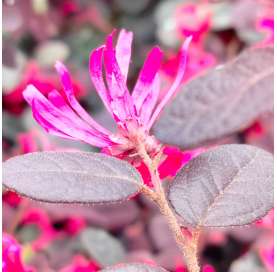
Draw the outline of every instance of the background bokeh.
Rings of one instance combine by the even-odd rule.
[[[31,111],[23,99],[22,92],[30,82],[46,93],[54,88],[62,89],[53,66],[56,60],[62,60],[71,71],[76,95],[83,106],[104,126],[114,129],[115,125],[104,110],[89,78],[88,63],[90,51],[104,42],[105,36],[115,28],[124,28],[134,32],[134,41],[131,66],[128,79],[128,86],[132,87],[149,49],[158,43],[164,52],[164,59],[161,69],[162,80],[165,85],[171,82],[175,75],[178,61],[178,49],[185,37],[192,34],[193,39],[189,52],[188,65],[184,83],[206,70],[224,63],[233,58],[246,48],[257,45],[273,44],[273,0],[213,0],[208,1],[184,0],[9,0],[3,1],[3,72],[3,160],[15,155],[44,150],[63,150],[76,149],[89,151],[94,150],[90,145],[60,139],[46,134],[33,120]],[[171,271],[181,272],[186,270],[183,261],[164,220],[155,207],[148,200],[139,196],[126,203],[109,206],[77,206],[43,204],[20,197],[14,193],[3,191],[3,231],[14,237],[21,244],[21,254],[26,270],[43,272],[54,271],[66,272],[97,271],[102,267],[124,261],[141,261],[158,264]],[[200,246],[200,261],[206,266],[204,271],[257,272],[273,271],[273,211],[262,220],[246,228],[226,230],[210,230],[203,235]],[[253,144],[273,152],[273,114],[268,113],[257,120],[245,131],[220,140],[220,143],[231,143],[235,142]],[[172,160],[179,164],[181,151],[173,149]]]

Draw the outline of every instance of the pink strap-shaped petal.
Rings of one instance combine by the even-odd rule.
[[[46,120],[53,124],[63,132],[68,135],[76,139],[76,140],[80,140],[92,145],[96,146],[101,148],[107,146],[109,145],[103,140],[94,136],[88,131],[74,126],[74,124],[70,123],[70,120],[66,120],[66,119],[61,120],[60,115],[49,111],[49,108],[39,100],[34,100],[33,103],[33,109],[36,110],[38,115],[39,115]]]
[[[80,117],[84,120],[92,127],[96,129],[100,132],[108,136],[110,132],[95,121],[84,109],[79,103],[75,97],[73,87],[70,76],[65,66],[60,62],[56,62],[56,63],[55,67],[60,76],[60,78],[64,88],[65,94],[67,98],[70,105]]]
[[[107,82],[109,86],[110,92],[112,99],[114,110],[119,114],[118,116],[121,121],[123,121],[130,117],[134,116],[134,107],[132,99],[124,80],[123,76],[121,72],[115,56],[115,51],[112,44],[113,42],[113,33],[107,37],[106,43],[106,47],[104,53],[105,66],[107,74]]]
[[[78,119],[76,118],[80,119],[79,118],[76,114],[72,109],[65,101],[63,97],[61,95],[57,90],[52,90],[52,91],[48,93],[48,99],[53,105],[59,109],[65,114],[73,120]]]
[[[140,73],[136,84],[133,91],[132,96],[137,112],[141,112],[141,107],[143,102],[149,94],[151,86],[160,67],[162,58],[162,52],[159,47],[154,47],[150,52],[148,55],[146,60]]]
[[[23,95],[25,99],[28,103],[31,106],[34,118],[46,131],[53,135],[61,137],[68,138],[72,139],[72,137],[64,133],[58,129],[53,125],[39,115],[37,111],[34,107],[34,102],[33,104],[34,97],[34,93],[38,92],[37,91],[36,89],[33,85],[29,85],[25,90],[23,93]]]
[[[123,96],[123,92],[119,89],[118,84],[116,84],[113,73],[114,73],[114,67],[115,55],[115,51],[113,47],[113,36],[115,32],[114,30],[112,33],[107,36],[106,41],[104,52],[104,59],[106,74],[106,79],[109,90],[110,95],[113,101],[116,98],[121,97]]]
[[[58,118],[58,123],[62,122],[69,128],[72,133],[68,133],[69,136],[76,131],[88,131],[91,136],[99,138],[105,139],[103,135],[99,132],[91,127],[86,123],[68,106],[66,106],[62,96],[58,93],[53,90],[50,94],[52,101],[55,101],[55,105],[51,103],[51,102],[44,97],[33,85],[29,85],[23,94],[28,103],[31,105],[36,102],[40,102],[44,107],[46,112],[49,113],[48,117],[51,117],[51,121],[53,119],[51,116]],[[62,127],[57,126],[58,129],[62,131]],[[40,111],[37,110],[37,114],[39,114],[42,116]],[[56,105],[62,106],[62,109],[55,106]],[[49,122],[53,125],[57,125],[55,123]],[[31,108],[34,110],[36,108]],[[47,118],[45,120],[49,121]]]
[[[148,95],[143,102],[142,107],[141,105],[140,115],[139,115],[141,123],[144,125],[148,124],[149,121],[155,107],[158,100],[159,95],[160,91],[160,79],[158,74],[157,74],[152,84],[149,88],[149,93]]]
[[[150,129],[158,117],[164,107],[174,95],[176,91],[180,85],[184,76],[186,67],[187,57],[187,53],[189,45],[192,39],[192,36],[189,36],[185,41],[181,49],[180,61],[176,77],[172,85],[162,100],[158,105],[153,114],[147,126],[148,130],[150,130]]]
[[[32,105],[31,104],[34,119],[50,134],[60,137],[72,140],[76,140],[76,139],[66,134],[58,129],[46,120],[40,116],[36,109],[35,111],[35,106],[33,102]]]
[[[70,136],[71,135],[66,134],[57,128],[56,127],[55,125],[49,122],[40,116],[40,115],[34,104],[35,99],[33,98],[36,97],[38,94],[36,93],[39,93],[39,98],[38,98],[39,100],[41,95],[42,96],[40,93],[34,86],[30,85],[29,85],[23,93],[23,95],[25,99],[31,107],[32,109],[34,119],[49,133],[53,135],[69,139],[75,139]]]
[[[55,132],[55,135],[63,133],[62,137],[69,136],[75,138],[96,146],[101,147],[108,146],[109,140],[105,139],[100,133],[94,130],[90,127],[76,115],[74,117],[73,112],[67,117],[68,111],[64,112],[56,107],[39,92],[33,85],[29,85],[23,93],[24,97],[27,101],[32,107],[33,112],[36,119],[47,131]],[[47,125],[51,124],[51,126]]]
[[[105,139],[108,139],[106,135],[104,135],[100,132],[94,128],[92,128],[75,113],[72,109],[72,108],[67,105],[64,99],[58,91],[54,90],[53,90],[48,94],[48,98],[51,103],[63,113],[66,117],[70,118],[73,123],[77,126],[88,131],[97,137]]]
[[[106,44],[104,52],[104,58],[106,75],[106,79],[109,90],[109,94],[111,97],[111,104],[110,102],[111,109],[116,118],[114,119],[121,121],[126,120],[127,117],[126,106],[124,102],[124,98],[123,94],[115,80],[113,73],[114,66],[113,62],[115,61],[115,54],[114,50],[112,46],[112,37],[114,33],[113,31],[107,38]]]
[[[130,62],[131,54],[131,49],[133,37],[133,33],[131,32],[129,32],[124,29],[122,29],[119,34],[119,35],[116,47],[116,58],[123,76],[125,84],[127,80],[127,76]]]
[[[102,69],[102,61],[103,51],[105,46],[102,46],[92,51],[90,56],[89,63],[89,69],[91,77],[91,79],[95,87],[98,94],[102,100],[107,110],[112,114],[112,111],[110,106],[111,100],[110,94],[108,92],[106,88],[103,76]]]

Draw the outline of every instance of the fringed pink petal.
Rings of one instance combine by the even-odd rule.
[[[152,85],[156,75],[161,65],[162,57],[162,52],[159,47],[154,47],[150,52],[148,55],[146,60],[140,73],[136,84],[133,91],[132,96],[137,112],[141,112],[141,107],[143,102],[149,94],[151,86]]]
[[[76,139],[64,133],[58,129],[46,120],[41,117],[35,108],[35,106],[33,102],[31,106],[33,110],[32,109],[34,119],[45,129],[45,131],[52,135],[68,139],[73,140],[75,140]]]
[[[58,109],[68,118],[70,118],[71,122],[81,129],[90,131],[94,136],[105,139],[108,139],[106,135],[104,135],[100,132],[94,128],[92,128],[75,113],[71,107],[66,104],[66,102],[62,96],[58,91],[54,90],[52,90],[48,95],[48,100]]]
[[[107,136],[103,135],[98,131],[95,129],[90,127],[82,120],[80,118],[72,109],[72,108],[68,106],[68,105],[64,99],[61,95],[57,90],[53,90],[48,94],[48,98],[51,103],[60,110],[68,117],[69,117],[71,121],[75,123],[77,127],[79,127],[82,129],[88,130],[91,133],[98,138],[101,138],[106,140],[110,139]]]
[[[55,112],[51,112],[47,106],[40,101],[38,100],[34,100],[33,103],[33,108],[37,113],[40,116],[44,119],[53,124],[63,132],[68,135],[77,140],[80,140],[97,147],[101,148],[109,145],[101,138],[98,138],[91,134],[90,131],[84,129],[80,129],[80,128],[71,123],[69,119],[63,118],[61,121],[60,115]]]
[[[115,51],[113,47],[113,36],[115,32],[114,30],[112,33],[108,35],[106,39],[106,43],[104,49],[104,59],[106,75],[106,79],[109,90],[110,95],[112,99],[113,100],[118,97],[122,97],[122,90],[119,89],[118,84],[116,84],[113,74],[114,64],[113,64],[115,57]]]
[[[154,80],[149,88],[149,93],[148,95],[143,102],[141,107],[139,116],[141,124],[148,124],[149,121],[155,107],[158,100],[159,95],[160,91],[160,79],[158,74],[157,73]]]
[[[49,93],[48,94],[48,99],[53,105],[59,109],[65,114],[73,120],[77,118],[79,119],[79,118],[76,114],[72,109],[66,102],[59,92],[57,90],[53,90]]]
[[[127,80],[127,76],[130,62],[131,54],[131,49],[133,37],[133,33],[131,32],[129,32],[124,29],[122,29],[119,34],[118,40],[116,46],[116,58],[123,76],[125,84]]]
[[[148,130],[150,130],[150,129],[158,117],[164,107],[174,95],[176,91],[182,82],[185,73],[187,58],[187,53],[189,45],[192,39],[192,36],[189,36],[185,41],[181,49],[180,61],[176,77],[171,87],[166,94],[155,110],[148,124],[147,125]]]
[[[105,46],[102,46],[92,51],[90,56],[89,63],[89,68],[91,79],[95,87],[98,94],[102,100],[107,110],[112,114],[112,111],[110,106],[111,100],[110,94],[109,94],[105,85],[105,84],[102,71],[102,63],[103,51]]]
[[[112,99],[113,110],[117,113],[120,120],[123,121],[134,116],[134,107],[133,102],[121,72],[115,56],[115,51],[112,44],[113,42],[113,33],[107,37],[106,43],[106,47],[104,51],[105,66],[107,74],[107,82],[109,86],[110,92]]]
[[[109,90],[109,93],[111,97],[111,102],[110,104],[112,111],[117,118],[121,121],[125,120],[127,116],[126,110],[125,107],[124,98],[120,89],[113,75],[113,63],[115,58],[115,54],[114,50],[112,46],[112,37],[114,34],[114,32],[107,37],[106,44],[104,52],[104,59],[106,75],[106,79]]]
[[[40,115],[34,104],[35,97],[39,97],[36,99],[42,99],[40,98],[44,96],[34,87],[35,86],[29,85],[23,93],[23,95],[25,99],[28,103],[31,106],[34,118],[47,132],[53,135],[69,139],[75,139],[70,136],[66,134],[60,130],[53,124],[49,122],[40,116]]]
[[[75,97],[73,87],[70,76],[65,66],[60,62],[56,62],[56,63],[55,67],[60,76],[60,78],[64,88],[65,94],[67,98],[70,105],[81,118],[86,121],[89,125],[105,135],[109,135],[110,132],[95,121],[84,109],[79,103]]]
[[[96,146],[101,147],[107,146],[110,142],[108,138],[104,138],[100,133],[94,130],[87,124],[83,121],[73,112],[68,117],[67,113],[61,110],[55,106],[48,100],[33,86],[29,85],[23,93],[24,97],[28,103],[32,106],[33,114],[36,119],[47,131],[52,132],[56,135],[68,138],[69,137],[75,138]],[[59,104],[62,103],[60,98]],[[51,124],[51,126],[48,125]]]

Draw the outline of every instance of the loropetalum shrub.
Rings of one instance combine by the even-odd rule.
[[[9,189],[36,200],[60,203],[107,203],[118,202],[129,199],[139,193],[145,194],[148,198],[155,202],[166,219],[177,243],[184,256],[189,272],[199,272],[200,268],[197,255],[199,238],[204,228],[219,227],[232,227],[250,224],[264,216],[273,206],[273,158],[271,154],[254,146],[235,144],[210,147],[184,165],[166,188],[161,181],[164,176],[159,169],[165,159],[164,145],[149,132],[162,110],[179,88],[184,76],[188,49],[191,37],[186,39],[180,51],[180,61],[176,77],[165,96],[160,100],[159,70],[161,63],[162,53],[159,47],[154,47],[149,54],[142,68],[131,94],[127,87],[127,76],[131,55],[132,32],[121,30],[115,49],[113,45],[114,32],[108,36],[105,44],[91,52],[89,68],[92,81],[107,110],[112,116],[117,124],[118,129],[116,133],[112,133],[92,119],[75,98],[71,78],[65,66],[58,61],[56,65],[63,87],[63,92],[51,91],[46,98],[34,85],[29,85],[24,92],[24,97],[32,108],[34,118],[50,134],[74,140],[79,140],[102,149],[102,154],[90,152],[73,152],[55,151],[37,152],[11,158],[4,163],[4,185]],[[209,71],[186,84],[162,116],[154,130],[160,139],[166,143],[186,147],[200,146],[223,136],[237,132],[251,124],[260,114],[272,110],[273,47],[267,46],[247,50],[236,59],[220,67]],[[102,271],[165,271],[164,269],[144,264],[126,264],[105,269]],[[150,174],[151,184],[145,183],[137,169],[143,162]]]

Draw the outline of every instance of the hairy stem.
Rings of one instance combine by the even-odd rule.
[[[191,238],[186,237],[183,233],[181,228],[174,213],[170,207],[166,197],[165,192],[162,186],[158,171],[158,166],[160,159],[160,154],[153,160],[149,157],[144,147],[145,146],[139,146],[139,153],[142,158],[148,167],[151,174],[151,179],[154,186],[154,191],[147,187],[143,187],[142,192],[158,205],[160,211],[165,217],[174,236],[175,240],[179,247],[182,252],[186,262],[189,272],[199,272],[200,268],[198,264],[197,253],[198,240],[200,232],[199,230],[193,230]]]

